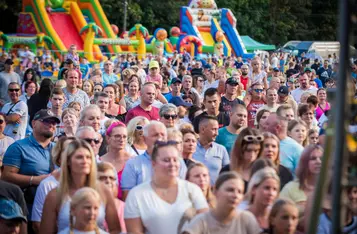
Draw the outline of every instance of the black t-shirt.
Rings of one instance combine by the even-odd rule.
[[[238,104],[244,105],[245,107],[245,103],[241,100],[237,98],[232,101],[228,100],[226,97],[222,96],[220,105],[219,110],[221,112],[223,112],[227,114],[230,114],[233,107],[234,106]]]
[[[230,120],[229,116],[224,113],[225,112],[221,112],[215,117],[217,117],[219,125],[219,128],[221,128],[229,125]],[[208,115],[207,112],[204,112],[199,115],[195,117],[192,123],[193,127],[194,127],[194,131],[197,133],[199,133],[199,124],[200,120],[203,116]]]
[[[279,170],[280,186],[280,190],[289,182],[293,180],[293,176],[289,169],[288,169],[285,167],[281,165],[279,165]]]
[[[230,170],[230,166],[229,164],[225,166],[221,169],[220,174],[224,172],[229,172]],[[248,184],[249,181],[247,181],[243,179],[244,183],[244,193],[245,193],[247,192]]]
[[[26,204],[23,193],[19,186],[16,185],[11,183],[6,182],[2,180],[0,180],[0,197],[1,197],[15,201],[22,209],[24,215],[27,216],[28,214],[28,212]]]
[[[203,69],[201,68],[194,68],[191,70],[191,74],[192,76],[201,75],[202,77],[203,73]]]

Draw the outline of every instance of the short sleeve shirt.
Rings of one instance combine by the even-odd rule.
[[[11,137],[15,140],[19,140],[24,138],[26,133],[26,129],[28,122],[28,108],[26,103],[22,101],[20,101],[15,104],[11,103],[6,103],[3,108],[2,111],[3,113],[8,115],[15,114],[19,115],[20,117],[20,122],[19,124],[15,123],[8,123],[4,131],[4,134]],[[15,127],[17,129],[16,134],[14,131]]]
[[[291,171],[293,175],[295,175],[295,171],[298,165],[301,155],[302,151],[304,150],[303,146],[302,146],[296,142],[296,141],[289,137],[286,138],[280,141],[280,163]]]
[[[227,130],[227,127],[223,127],[218,130],[218,135],[216,138],[216,143],[223,145],[226,149],[228,153],[229,154],[230,154],[236,139],[237,139],[238,135],[239,134],[236,134],[232,133]]]
[[[114,73],[108,74],[104,72],[103,75],[103,85],[106,86],[109,84],[111,84],[116,83],[114,82],[118,80],[118,76],[115,74]]]
[[[90,102],[88,95],[82,90],[78,89],[76,93],[75,94],[69,93],[65,87],[63,90],[63,91],[65,95],[65,102],[63,106],[63,109],[67,108],[69,104],[70,103],[75,101],[80,103],[81,104],[81,108],[82,110],[91,103]]]

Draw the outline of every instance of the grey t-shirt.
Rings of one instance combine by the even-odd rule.
[[[197,215],[188,225],[184,228],[182,233],[197,234],[238,234],[236,233],[243,234],[258,234],[262,231],[257,221],[253,214],[248,211],[238,211],[238,214],[234,218],[229,224],[223,224],[215,219],[210,210],[209,212]]]
[[[19,75],[15,72],[10,72],[10,73],[3,71],[4,72],[0,72],[0,100],[1,100],[5,103],[10,102],[10,98],[8,95],[8,85],[12,82],[17,82],[20,86],[21,84],[21,80]]]
[[[28,108],[26,103],[22,101],[19,101],[19,102],[15,104],[13,108],[12,109],[13,103],[10,102],[5,104],[2,109],[2,112],[7,115],[16,114],[20,115],[20,122],[18,125],[14,123],[8,123],[4,131],[4,134],[8,136],[13,138],[15,140],[19,140],[24,138],[26,133],[26,129],[28,122]],[[17,134],[13,133],[13,131],[16,126],[17,128]],[[12,110],[9,112],[10,108]]]

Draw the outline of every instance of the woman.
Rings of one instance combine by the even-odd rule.
[[[128,143],[126,147],[126,151],[133,157],[134,156],[138,156],[142,154],[146,151],[147,147],[146,142],[145,144],[143,133],[143,129],[145,125],[149,124],[149,122],[147,118],[140,116],[138,116],[130,120],[127,126],[128,138]]]
[[[248,127],[248,128],[243,129],[237,138],[232,149],[231,156],[230,164],[222,168],[221,172],[227,171],[231,170],[241,174],[244,181],[245,187],[244,191],[246,191],[247,185],[250,178],[251,171],[251,167],[255,160],[259,158],[263,149],[263,144],[264,136],[260,134],[259,130],[253,129]]]
[[[135,80],[130,80],[128,84],[128,94],[124,96],[124,100],[126,105],[127,110],[129,110],[133,108],[133,104],[140,98],[139,90],[140,90],[139,82]]]
[[[191,164],[196,164],[196,162],[197,161],[193,160],[193,155],[196,151],[197,143],[197,137],[194,131],[190,129],[182,129],[181,131],[183,135],[183,147],[182,156],[185,163],[188,168]]]
[[[94,84],[92,80],[84,80],[83,82],[82,89],[88,96],[91,101],[93,99],[94,91]]]
[[[269,217],[270,209],[273,204],[275,200],[278,196],[280,188],[280,180],[274,168],[267,167],[256,172],[252,177],[249,183],[248,190],[247,194],[249,202],[249,206],[248,210],[255,216],[259,225],[261,229],[266,230],[269,228]]]
[[[28,101],[31,97],[31,96],[37,92],[37,84],[35,82],[31,81],[27,81],[24,86],[24,88],[25,92],[18,98],[26,103],[28,102]]]
[[[163,84],[161,88],[161,94],[165,96],[166,99],[166,95],[170,94],[171,90],[170,91],[169,85],[170,77],[165,75],[163,77],[163,81],[162,85]]]
[[[21,87],[21,91],[24,92],[25,92],[25,85],[28,81],[32,81],[33,82],[36,84],[36,89],[38,85],[37,84],[37,75],[35,71],[33,70],[35,69],[30,68],[26,70],[23,77],[23,81]]]
[[[79,115],[77,111],[76,111],[72,108],[66,108],[62,113],[61,120],[63,124],[63,132],[61,133],[57,137],[58,139],[64,136],[69,137],[74,137],[77,130],[78,125],[79,121]]]
[[[31,123],[35,114],[40,110],[43,109],[47,109],[47,104],[48,104],[51,93],[54,86],[51,80],[47,78],[46,78],[42,80],[40,87],[39,92],[31,96],[27,103],[28,107],[28,111],[30,116],[29,124],[32,125]]]
[[[275,170],[276,169],[280,179],[280,190],[289,182],[293,179],[293,176],[289,169],[280,164],[280,139],[273,134],[268,132],[266,132],[262,135],[264,136],[263,149],[261,156],[263,158],[268,158],[273,162],[274,166]]]
[[[203,100],[204,96],[204,89],[205,75],[195,75],[197,76],[193,76],[193,86],[194,90],[198,92],[201,101]]]
[[[42,217],[40,229],[40,234],[52,233],[59,232],[70,226],[70,203],[75,192],[84,187],[89,187],[98,191],[101,197],[101,203],[99,209],[99,214],[97,220],[99,227],[104,229],[104,223],[107,223],[110,233],[117,233],[121,232],[119,223],[117,218],[117,214],[113,197],[107,188],[97,182],[97,168],[94,154],[90,145],[86,142],[82,140],[73,140],[67,147],[62,156],[60,182],[58,188],[54,189],[47,195],[43,211],[46,215]]]
[[[73,101],[68,104],[68,108],[72,108],[73,109],[79,114],[81,113],[82,108],[80,103],[76,101]]]
[[[330,110],[330,105],[327,101],[327,99],[326,90],[324,88],[320,88],[319,90],[318,88],[317,95],[318,101],[318,105],[316,109],[316,119],[319,120],[322,115],[328,110]]]
[[[180,156],[182,155],[183,147],[183,136],[180,130],[179,130],[175,128],[171,128],[167,129],[167,141],[171,141],[176,142],[176,146],[179,151]]]
[[[296,232],[297,227],[299,218],[299,212],[297,207],[295,203],[290,200],[286,199],[278,199],[274,204],[271,209],[269,217],[269,230],[265,233],[268,234],[295,234]]]
[[[300,230],[304,224],[304,215],[305,205],[308,197],[314,190],[316,181],[320,172],[321,166],[321,162],[323,154],[323,148],[318,145],[308,145],[302,153],[296,173],[297,179],[286,184],[283,188],[280,194],[280,197],[290,199],[296,203],[299,209],[300,225]]]
[[[268,118],[269,117],[271,112],[269,110],[263,109],[258,112],[256,117],[257,121],[257,129],[264,129],[263,126],[265,122]]]
[[[256,83],[260,83],[264,84],[264,88],[267,89],[268,87],[267,77],[267,73],[263,70],[262,71],[262,66],[260,58],[254,58],[251,63],[252,69],[252,84]]]
[[[94,83],[93,92],[95,93],[104,91],[103,90],[103,85],[100,83]]]
[[[189,166],[186,175],[186,180],[195,184],[199,186],[205,196],[207,202],[210,208],[214,208],[216,203],[215,198],[211,190],[210,181],[209,171],[208,169],[203,163],[197,162],[198,163],[194,163]]]
[[[261,233],[261,230],[253,214],[247,211],[238,211],[236,208],[242,200],[244,195],[244,182],[238,173],[234,172],[225,172],[219,176],[214,187],[214,194],[216,198],[216,207],[212,209],[208,212],[197,216],[184,228],[183,234],[198,234],[217,233],[221,234],[226,233],[253,234]]]
[[[196,214],[204,212],[208,210],[208,205],[204,196],[200,188],[196,185],[178,178],[179,165],[180,156],[175,143],[165,142],[156,142],[151,157],[153,170],[152,173],[152,180],[139,185],[133,188],[129,193],[126,199],[125,212],[125,221],[128,233],[143,233],[156,234],[179,233],[186,220],[190,218],[189,214],[193,215],[195,209]]]
[[[308,130],[313,129],[319,130],[318,125],[317,127],[317,122],[315,119],[314,115],[314,111],[313,107],[312,107],[307,104],[300,104],[298,108],[298,115],[302,121],[304,121],[307,126],[307,128]]]
[[[110,84],[106,86],[103,91],[109,95],[109,107],[107,111],[106,116],[109,118],[115,118],[121,121],[125,121],[125,117],[126,111],[124,107],[115,103],[115,99],[117,96],[117,86],[113,84]]]
[[[5,114],[4,114],[0,112],[0,168],[2,165],[2,160],[5,153],[8,147],[13,143],[14,143],[14,139],[10,137],[3,134],[5,127],[6,127]]]
[[[307,135],[308,129],[307,131],[307,126],[304,121],[300,120],[290,120],[288,124],[288,136],[295,140],[298,143],[304,147],[309,144],[308,143]]]
[[[107,162],[101,162],[97,164],[98,170],[98,180],[108,187],[107,188],[111,191],[113,195],[116,208],[122,232],[122,233],[126,233],[126,229],[124,219],[124,209],[125,203],[117,198],[118,196],[118,183],[116,177],[116,170],[112,164]]]
[[[99,211],[101,203],[101,198],[98,192],[90,187],[85,187],[78,190],[73,196],[72,200],[70,204],[70,226],[59,232],[58,234],[79,233],[84,233],[89,234],[93,233],[100,234],[109,234],[101,229],[97,227],[97,219],[99,215]]]
[[[109,127],[106,132],[106,136],[107,148],[108,149],[107,153],[103,155],[100,159],[102,161],[111,163],[115,168],[117,172],[117,177],[119,182],[118,191],[118,198],[121,199],[122,197],[122,193],[120,184],[121,178],[126,161],[130,158],[131,155],[125,151],[125,147],[127,139],[127,133],[126,126],[121,122],[113,122]]]

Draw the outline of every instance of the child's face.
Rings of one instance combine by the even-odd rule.
[[[76,207],[72,208],[72,214],[76,219],[76,223],[81,224],[85,226],[91,225],[95,226],[97,221],[97,216],[98,218],[100,204],[98,200],[92,199],[87,199],[87,200],[80,202]]]
[[[271,221],[270,221],[274,229],[274,232],[277,233],[294,234],[299,220],[299,213],[297,208],[291,205],[285,205],[281,207],[281,208],[278,212],[275,217],[273,217]]]

